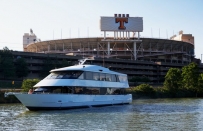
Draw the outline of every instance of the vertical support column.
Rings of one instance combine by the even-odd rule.
[[[56,50],[56,43],[55,45],[55,52]]]
[[[128,32],[128,37],[130,40],[130,32]]]
[[[71,43],[71,52],[72,50],[72,41]]]
[[[107,52],[108,57],[107,55],[108,59],[110,55],[110,42],[108,42],[107,45],[107,50],[108,54]]]
[[[116,31],[114,31],[114,39],[116,39],[116,33],[115,35]]]
[[[138,41],[140,38],[140,32],[138,32]]]
[[[97,42],[97,51],[96,49],[97,53],[97,57],[99,57],[99,44],[101,43]]]
[[[134,58],[135,61],[137,59],[137,55],[136,46],[136,42],[134,42],[133,44],[133,48]]]
[[[106,39],[106,31],[104,31],[104,39]]]
[[[63,52],[64,50],[64,42],[63,44]]]

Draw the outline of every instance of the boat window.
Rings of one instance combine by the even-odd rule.
[[[47,93],[45,92],[52,92],[52,89],[50,88],[42,87],[38,87],[40,88],[36,88],[33,93],[33,94],[41,92]]]
[[[77,78],[80,79],[84,79],[84,72]]]
[[[82,80],[82,78],[81,74],[84,72],[81,71],[67,71],[63,72],[53,72],[45,78],[48,79],[77,79],[79,76]]]
[[[120,76],[116,75],[116,81],[119,82],[120,82],[119,77]]]
[[[93,72],[93,80],[100,80],[100,76],[99,73],[95,72]]]
[[[126,82],[127,80],[127,76],[122,75],[118,75],[119,81],[122,82]]]
[[[62,91],[60,87],[56,88],[53,89],[53,93],[62,93]]]
[[[85,91],[86,94],[100,94],[100,89],[98,88],[86,88]]]
[[[49,89],[40,87],[38,88],[37,88],[33,91],[47,91]]]
[[[118,81],[116,79],[116,75],[115,74],[111,74],[111,78],[113,82],[114,82]]]
[[[110,74],[106,74],[106,81],[113,81],[111,79],[111,75]]]
[[[45,78],[47,79],[54,79],[60,74],[54,73],[52,73]]]
[[[81,87],[75,87],[74,89],[74,93],[77,94],[84,94],[83,88]]]
[[[113,94],[116,89],[111,88],[107,88],[107,90],[106,94]]]
[[[93,73],[91,72],[85,72],[85,79],[90,80],[94,79],[93,78]]]
[[[100,73],[100,79],[101,81],[105,81],[106,77],[104,73]]]

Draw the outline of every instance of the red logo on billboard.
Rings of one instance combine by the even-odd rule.
[[[122,30],[126,29],[126,26],[125,28],[124,23],[128,23],[128,18],[124,17],[125,18],[121,17],[123,18],[117,18],[116,17],[115,22],[120,24],[118,28],[118,29],[122,29]]]

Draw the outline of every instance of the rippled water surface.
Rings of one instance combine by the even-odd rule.
[[[192,131],[203,130],[203,99],[147,99],[145,100],[134,100],[132,104],[128,105],[117,106],[99,107],[80,109],[69,110],[53,111],[38,111],[36,112],[30,111],[21,104],[0,104],[0,130],[52,130],[69,130],[106,131],[145,131],[152,130],[156,131],[173,130]]]

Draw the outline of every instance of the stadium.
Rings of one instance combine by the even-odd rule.
[[[38,40],[32,30],[31,30],[30,34],[26,33],[23,37],[23,43],[24,51],[40,53],[54,53],[71,55],[76,56],[81,56],[85,57],[92,56],[90,57],[110,58],[136,60],[151,61],[155,62],[157,61],[161,62],[178,63],[189,63],[194,56],[194,37],[190,34],[183,34],[183,31],[180,31],[178,36],[174,35],[169,39],[167,39],[140,38],[139,33],[143,31],[143,21],[142,17],[129,17],[129,14],[114,14],[114,17],[101,17],[100,22],[100,27],[101,31],[104,31],[104,38],[100,37],[92,38],[86,38],[64,39],[44,41]],[[114,37],[106,37],[106,31],[114,32]],[[130,33],[134,33],[132,37],[130,37]],[[135,35],[137,32],[138,36]]]
[[[194,56],[194,44],[184,41],[180,41],[164,39],[142,38],[136,44],[136,52],[134,49],[134,42],[135,38],[131,38],[128,40],[114,40],[113,38],[109,38],[105,41],[101,38],[87,38],[67,39],[57,40],[45,41],[34,43],[28,45],[26,51],[30,52],[43,53],[53,53],[70,55],[77,56],[89,57],[110,58],[120,59],[137,60],[150,61],[157,62],[180,63],[189,63]]]
[[[183,31],[180,31],[178,35],[174,35],[169,39],[147,38],[141,38],[139,33],[143,31],[143,22],[142,17],[129,17],[129,14],[115,14],[114,17],[101,17],[100,21],[100,25],[101,31],[104,31],[104,37],[73,38],[67,39],[63,39],[43,41],[37,39],[36,35],[35,35],[31,29],[30,33],[25,33],[23,37],[23,47],[24,52],[37,53],[44,54],[44,58],[48,55],[52,54],[58,55],[59,58],[65,56],[70,59],[76,57],[74,58],[94,57],[95,59],[91,64],[103,65],[117,71],[128,74],[128,78],[143,76],[149,78],[152,83],[162,83],[167,71],[171,67],[176,67],[180,68],[184,66],[193,61],[199,63],[201,62],[194,58],[195,54],[194,49],[194,37],[190,34],[183,34]],[[110,36],[106,37],[106,32],[113,32],[115,36],[111,37]]]

